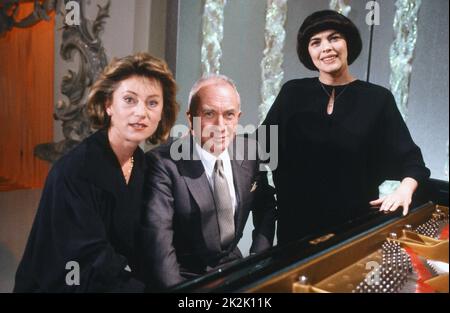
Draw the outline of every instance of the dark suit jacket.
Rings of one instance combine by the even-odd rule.
[[[186,136],[167,145],[161,146],[147,153],[147,159],[150,170],[145,188],[146,198],[142,221],[142,237],[144,260],[144,266],[147,270],[147,282],[165,288],[181,282],[186,278],[204,274],[210,269],[243,257],[236,245],[242,235],[250,210],[253,214],[254,231],[251,252],[260,252],[272,246],[274,234],[276,214],[273,188],[268,185],[266,172],[259,171],[259,162],[256,158],[248,159],[251,155],[255,156],[256,142],[237,137],[229,148],[237,203],[235,214],[235,239],[225,251],[221,248],[217,215],[212,192],[202,163],[195,151],[191,136]],[[176,161],[171,157],[170,151],[181,153],[185,157]]]
[[[55,163],[48,175],[34,222],[23,257],[19,265],[16,275],[14,292],[79,292],[144,291],[144,284],[135,279],[137,259],[135,248],[138,230],[144,178],[145,164],[144,153],[138,148],[134,154],[134,166],[129,185],[126,185],[119,163],[109,144],[106,130],[99,130]],[[66,274],[76,273],[76,267],[66,264],[71,261],[78,262],[80,276],[79,285],[66,283]],[[133,274],[125,270],[126,264],[133,270]]]

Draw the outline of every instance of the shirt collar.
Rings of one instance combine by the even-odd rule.
[[[207,172],[210,173],[214,170],[215,163],[217,159],[221,159],[224,163],[224,164],[230,162],[230,157],[228,151],[228,149],[226,149],[219,155],[217,157],[214,155],[205,150],[194,140],[195,144],[195,148],[197,153],[199,156]]]

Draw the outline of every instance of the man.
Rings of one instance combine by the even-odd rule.
[[[189,110],[187,114],[191,130],[189,135],[150,151],[147,155],[151,170],[148,175],[147,194],[143,216],[142,235],[144,255],[144,266],[147,270],[147,282],[158,288],[167,288],[190,278],[196,277],[225,264],[243,257],[237,246],[238,242],[242,235],[250,211],[252,211],[254,224],[253,241],[250,253],[257,253],[272,247],[275,227],[275,208],[274,191],[267,183],[267,172],[260,172],[257,157],[256,143],[246,138],[236,136],[236,130],[241,113],[240,108],[240,98],[233,81],[219,74],[200,79],[192,88],[189,99]]]

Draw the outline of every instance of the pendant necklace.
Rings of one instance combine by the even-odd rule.
[[[331,115],[333,111],[334,107],[334,104],[338,98],[338,97],[342,95],[349,85],[351,83],[348,83],[336,96],[335,91],[334,87],[331,95],[320,80],[319,81],[319,82],[323,90],[329,98],[329,102],[327,106],[327,111],[328,115]],[[334,95],[333,100],[331,100],[333,95]]]

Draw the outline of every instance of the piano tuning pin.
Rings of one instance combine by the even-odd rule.
[[[299,278],[299,283],[305,285],[309,284],[308,283],[308,279],[307,276],[301,275]]]

